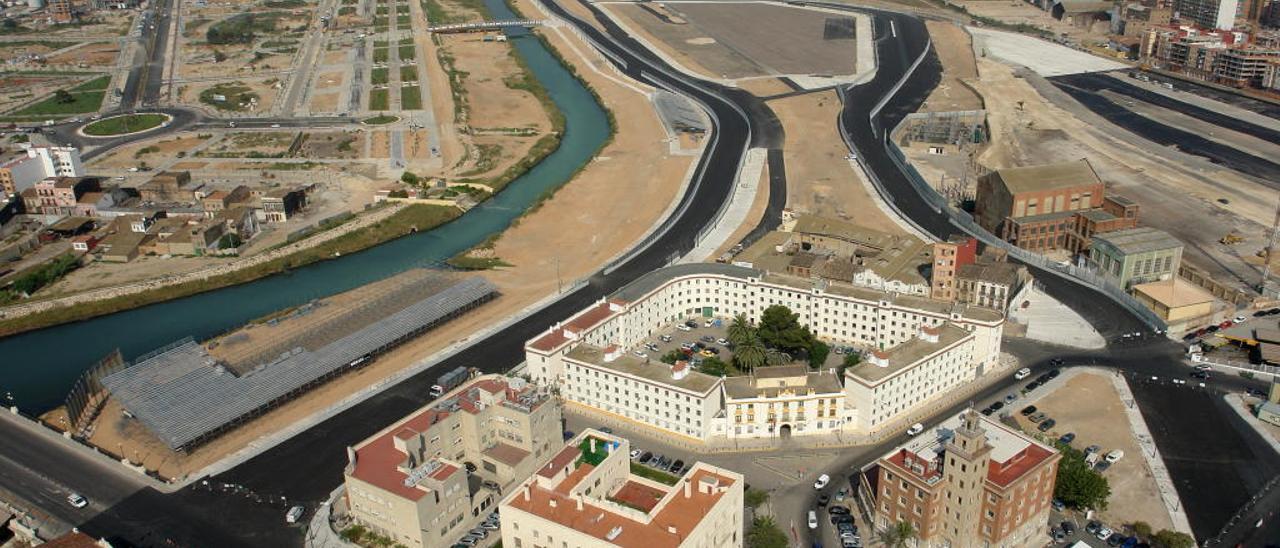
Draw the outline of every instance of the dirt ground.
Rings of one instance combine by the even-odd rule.
[[[319,93],[311,96],[309,104],[309,109],[314,112],[336,112],[340,95],[339,93]]]
[[[1217,279],[1243,288],[1257,282],[1258,271],[1244,259],[1262,247],[1276,207],[1272,199],[1258,200],[1259,196],[1274,196],[1274,192],[1260,182],[1229,169],[1217,167],[1190,156],[1149,143],[1094,117],[1078,104],[1068,111],[1049,101],[1025,79],[1016,75],[1012,68],[985,57],[977,62],[981,76],[973,85],[985,99],[993,142],[978,158],[978,162],[989,169],[1088,159],[1111,193],[1117,193],[1140,203],[1140,223],[1167,231],[1185,244],[1184,260],[1207,270]],[[1246,237],[1245,243],[1232,247],[1220,245],[1216,240],[1234,230]]]
[[[943,21],[927,20],[926,25],[943,68],[942,80],[927,99],[920,110],[926,112],[939,112],[983,109],[982,99],[965,83],[978,76],[976,63],[969,35],[958,25]]]
[[[147,161],[153,165],[160,161],[175,157],[178,152],[188,152],[207,140],[195,133],[183,132],[174,137],[142,141],[122,147],[106,155],[93,159],[89,164],[95,168],[122,169],[138,166],[139,161]],[[155,152],[141,153],[142,150],[151,147],[159,149]]]
[[[328,89],[340,87],[345,84],[345,72],[339,71],[327,71],[317,76],[315,80],[315,89]]]
[[[667,6],[675,15],[688,21],[688,26],[696,28],[703,34],[744,57],[757,67],[752,75],[781,74],[819,74],[838,75],[855,73],[855,40],[853,31],[854,19],[847,15],[782,5],[758,3],[688,3]],[[833,32],[830,28],[842,26],[841,32]],[[758,24],[768,20],[766,25]]]
[[[140,256],[130,263],[107,263],[96,261],[72,272],[62,279],[40,291],[40,296],[52,296],[75,293],[88,290],[189,272],[215,265],[225,263],[231,260],[211,257],[177,257]]]
[[[454,68],[469,74],[463,79],[468,108],[465,124],[478,132],[474,135],[458,135],[462,142],[470,143],[468,159],[460,164],[454,163],[451,175],[474,177],[498,174],[526,155],[529,149],[540,136],[550,129],[550,122],[542,106],[531,93],[507,87],[503,80],[519,72],[520,68],[510,54],[513,47],[510,43],[484,42],[475,34],[442,35],[442,47],[454,56]],[[507,136],[482,133],[486,128],[529,128],[537,131],[535,135],[525,137]],[[497,157],[487,156],[481,151],[488,147],[498,147],[501,152]],[[444,95],[442,91],[433,95]]]
[[[47,59],[48,63],[56,65],[79,65],[93,67],[114,66],[121,49],[117,43],[107,43],[90,43]]]
[[[385,130],[377,130],[369,132],[370,148],[369,158],[389,158],[389,153],[390,139],[389,132]]]
[[[1104,454],[1115,449],[1123,450],[1125,456],[1103,473],[1110,485],[1112,495],[1108,501],[1108,510],[1101,512],[1101,520],[1110,525],[1144,521],[1151,525],[1153,530],[1172,529],[1172,522],[1162,502],[1157,485],[1129,426],[1123,403],[1109,378],[1104,373],[1082,372],[1070,378],[1057,389],[1033,403],[1057,422],[1049,434],[1055,439],[1069,431],[1077,435],[1071,446],[1081,449],[1095,444],[1100,446]],[[1036,426],[1018,413],[1012,413],[1020,426],[1030,432],[1036,432]],[[1026,405],[1022,402],[1015,402],[1014,407],[1020,409]]]
[[[971,14],[989,17],[1011,24],[1027,24],[1052,31],[1056,35],[1065,34],[1076,41],[1088,41],[1105,40],[1109,27],[1106,21],[1096,23],[1090,28],[1079,27],[1067,21],[1056,20],[1050,13],[1025,2],[1002,0],[962,0],[954,3],[964,6]]]
[[[760,78],[756,79],[745,79],[737,82],[738,86],[758,97],[766,97],[790,92],[794,90],[782,81],[776,78]]]
[[[360,131],[337,131],[333,132],[312,132],[299,151],[298,157],[325,159],[354,159],[363,155],[365,132]]]
[[[770,101],[769,105],[782,121],[786,138],[784,153],[787,168],[788,190],[787,206],[798,213],[808,213],[841,219],[887,233],[902,234],[902,229],[874,203],[845,158],[848,152],[834,124],[840,106],[834,92],[829,91]]]
[[[276,132],[247,131],[235,133],[226,133],[223,139],[199,152],[195,156],[204,157],[243,157],[250,154],[272,155],[285,153],[289,148],[296,134],[290,132],[277,131]]]
[[[733,74],[748,74],[756,68],[749,60],[715,42],[708,43],[698,39],[707,38],[686,25],[667,24],[636,4],[596,4],[598,8],[622,23],[650,45],[659,49],[669,58],[673,59],[686,69],[704,77],[715,78],[734,78]]]

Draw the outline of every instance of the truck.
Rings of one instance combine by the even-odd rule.
[[[433,385],[430,390],[431,397],[440,397],[445,393],[455,388],[468,378],[469,374],[467,367],[459,366],[438,378],[437,384]]]

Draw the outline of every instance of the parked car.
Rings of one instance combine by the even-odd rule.
[[[1124,456],[1123,450],[1115,449],[1107,454],[1105,458],[1106,461],[1113,464],[1121,460]]]
[[[671,464],[670,469],[672,472],[677,473],[684,467],[684,460],[677,459]]]
[[[634,461],[636,460],[643,454],[641,450],[637,449],[630,451],[629,458]]]
[[[808,527],[811,529],[817,529],[818,523],[816,512],[811,509],[808,513]]]
[[[1004,403],[1003,401],[997,401],[992,403],[989,407],[993,410],[997,411],[1003,408],[1005,404]]]
[[[1193,371],[1190,376],[1197,379],[1204,380],[1209,380],[1210,376],[1207,371]]]
[[[1010,393],[1011,394],[1007,394],[1004,400],[1005,405],[1006,404],[1011,404],[1019,398],[1016,394]]]
[[[677,325],[677,329],[681,331],[685,331],[686,332],[691,331],[690,327],[684,324],[679,324],[681,325]]]
[[[914,436],[919,434],[924,431],[924,426],[920,423],[915,423],[906,432],[908,436]]]
[[[1040,423],[1036,428],[1041,432],[1046,432],[1051,429],[1056,425],[1056,421],[1053,419],[1047,419]]]
[[[641,464],[647,463],[653,456],[652,452],[646,451],[638,457],[637,462]]]
[[[1025,407],[1019,413],[1025,417],[1029,416],[1037,411],[1037,407],[1033,405]]]
[[[817,479],[814,484],[814,488],[817,490],[821,490],[827,486],[830,480],[829,474],[821,474]]]
[[[1094,521],[1090,521],[1086,524],[1085,529],[1086,533],[1091,535],[1095,535],[1101,530],[1102,526],[1100,522]]]
[[[1046,413],[1041,411],[1032,414],[1028,418],[1031,422],[1036,423],[1040,423],[1048,418]]]
[[[828,511],[832,514],[850,514],[849,508],[839,505],[831,505]]]
[[[1059,369],[1053,369],[1047,373],[1049,379],[1053,379],[1059,376],[1061,372]],[[1058,363],[1061,363],[1060,359]]]
[[[1061,527],[1066,534],[1069,535],[1074,534],[1076,530],[1076,526],[1073,522],[1069,521],[1061,521]]]
[[[845,498],[847,493],[846,489],[842,488],[837,491],[835,498],[835,502],[843,502]]]
[[[1233,319],[1234,323],[1241,323],[1245,322],[1247,318],[1243,315],[1238,315]]]
[[[981,409],[980,413],[986,416],[990,416],[994,413],[993,409],[989,407]]]
[[[1014,377],[1017,380],[1021,380],[1026,378],[1030,376],[1031,372],[1030,368],[1024,368],[1019,369],[1015,374]]]
[[[1107,540],[1113,533],[1112,529],[1103,526],[1095,533],[1095,537],[1101,540]]]
[[[1104,460],[1097,462],[1094,466],[1094,470],[1098,472],[1103,472],[1107,470],[1111,465],[1111,463]]]
[[[1087,447],[1084,452],[1086,456],[1092,453],[1097,453],[1101,451],[1101,447],[1095,444]]]
[[[1069,432],[1063,435],[1058,439],[1059,443],[1065,444],[1069,445],[1076,437],[1074,433]]]
[[[662,342],[670,342],[672,341],[672,337],[670,335],[664,334],[659,337]]]
[[[1060,500],[1055,498],[1051,501],[1051,505],[1054,510],[1061,512],[1065,510],[1065,504]]]
[[[71,493],[66,499],[69,504],[75,508],[83,508],[87,506],[88,502],[86,498],[76,493]]]

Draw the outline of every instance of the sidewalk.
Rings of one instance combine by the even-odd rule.
[[[717,219],[714,225],[702,238],[695,247],[677,262],[681,264],[711,260],[716,250],[723,246],[745,221],[754,203],[757,190],[761,185],[768,185],[768,180],[762,180],[768,150],[761,148],[753,148],[748,150],[739,170],[733,193],[721,216]]]

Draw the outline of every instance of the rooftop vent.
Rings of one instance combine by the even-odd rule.
[[[622,532],[622,526],[617,526],[612,528],[606,536],[606,540],[611,541],[615,540]]]

